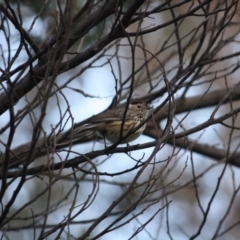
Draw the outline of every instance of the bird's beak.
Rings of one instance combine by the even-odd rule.
[[[147,110],[151,110],[152,108],[152,106],[148,105],[147,106]]]

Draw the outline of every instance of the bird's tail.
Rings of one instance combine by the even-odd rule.
[[[65,133],[61,134],[57,137],[57,146],[62,147],[71,145],[76,143],[77,142],[83,142],[84,138],[86,142],[93,134],[94,134],[96,126],[94,124],[90,124],[88,125],[76,126],[76,127],[72,129]]]

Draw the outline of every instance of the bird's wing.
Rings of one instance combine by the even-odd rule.
[[[111,109],[104,112],[100,114],[95,116],[91,119],[91,123],[108,122],[113,121],[117,121],[122,120],[124,111],[120,110],[120,112],[117,106],[116,108]],[[128,120],[126,117],[125,120]]]

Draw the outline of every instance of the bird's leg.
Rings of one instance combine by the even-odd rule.
[[[128,150],[130,146],[129,143],[126,143],[127,147]],[[131,156],[131,151],[128,151],[127,149],[127,153]]]
[[[106,137],[104,135],[103,140],[104,138],[104,142],[105,150],[107,148],[106,141]]]

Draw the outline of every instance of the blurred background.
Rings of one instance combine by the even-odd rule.
[[[239,240],[239,166],[239,67],[239,11],[238,1],[162,1],[158,0],[140,1],[56,1],[4,1],[0,3],[0,61],[1,73],[0,98],[2,103],[0,121],[1,178],[1,239],[8,239],[124,239],[179,239],[220,239]],[[143,99],[154,108],[145,133],[128,145],[120,144],[111,152],[101,151],[112,145],[95,136],[70,143],[64,148],[58,147],[58,135],[71,129],[78,123],[123,101],[129,98]],[[50,136],[54,138],[54,146],[48,142]],[[36,167],[46,165],[44,171]],[[10,165],[17,160],[18,164]],[[134,150],[128,151],[129,146]]]

